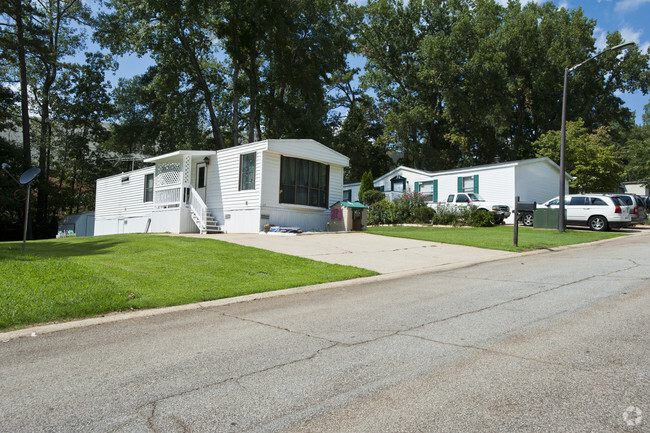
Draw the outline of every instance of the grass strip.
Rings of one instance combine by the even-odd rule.
[[[373,234],[435,242],[462,245],[482,248],[518,252],[539,249],[544,249],[567,245],[583,243],[622,236],[626,234],[614,232],[596,232],[584,230],[568,230],[564,231],[535,229],[528,227],[519,227],[518,246],[513,246],[513,226],[501,226],[476,228],[470,227],[424,227],[402,226],[382,226],[378,227],[369,227],[368,232]]]
[[[335,265],[209,239],[130,234],[95,237],[29,241],[24,252],[20,242],[0,242],[0,330],[27,326],[32,324],[97,316],[111,312],[178,305],[368,276],[377,272],[354,267]]]

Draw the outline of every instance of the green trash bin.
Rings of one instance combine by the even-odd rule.
[[[558,225],[559,209],[545,208],[540,209],[536,209],[533,214],[533,227],[536,228],[557,229]],[[565,221],[566,219],[566,209],[565,211]]]

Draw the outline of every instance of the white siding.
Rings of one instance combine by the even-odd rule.
[[[478,174],[478,192],[486,201],[498,204],[508,205],[512,210],[514,203],[514,166],[510,165],[502,166],[473,169],[469,168],[464,170],[434,176],[434,179],[438,179],[438,202],[446,202],[448,195],[458,192],[458,177],[473,177]],[[513,217],[510,217],[506,222],[513,222]]]
[[[358,201],[359,199],[358,195],[360,187],[360,183],[353,183],[351,184],[344,184],[343,187],[343,191],[350,190],[350,201]]]
[[[416,182],[423,182],[431,180],[431,173],[425,172],[407,167],[401,166],[374,180],[374,186],[377,188],[383,187],[385,192],[391,191],[392,189],[391,179],[397,176],[401,176],[406,178],[406,191],[414,191]],[[358,195],[358,187],[356,191]]]
[[[283,204],[279,203],[280,185],[281,155],[274,152],[264,152],[262,173],[264,178],[261,195],[262,199],[258,231],[263,229],[264,224],[270,224],[278,226],[284,226],[299,227],[303,230],[325,230],[330,217],[328,209],[301,205]],[[339,201],[342,200],[343,172],[343,166],[330,165],[328,207]],[[301,156],[285,155],[325,163],[321,160],[315,159],[316,155],[312,153],[310,158],[306,155]]]
[[[313,140],[268,140],[268,150],[280,154],[287,156],[315,161],[329,165],[348,166],[349,162],[349,158]]]
[[[559,192],[559,170],[550,164],[543,161],[535,161],[537,162],[526,164],[522,164],[516,167],[516,182],[515,195],[519,195],[521,201],[543,203],[546,201],[558,196]],[[566,193],[568,193],[568,188],[569,182],[567,178],[565,182]]]
[[[144,181],[145,175],[154,173],[155,166],[96,180],[97,181],[95,212],[95,235],[119,233],[127,233],[146,230],[147,221],[151,218],[153,202],[144,202]],[[128,181],[121,181],[128,176]]]
[[[259,216],[260,198],[262,189],[263,157],[266,142],[260,142],[234,147],[217,152],[215,164],[211,164],[209,168],[206,195],[206,205],[219,224],[228,232],[239,232],[248,233],[259,232]],[[255,182],[255,189],[239,191],[241,154],[256,153]]]

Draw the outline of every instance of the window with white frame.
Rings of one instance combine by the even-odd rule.
[[[152,174],[146,174],[144,180],[144,202],[151,202],[153,201],[154,179],[154,175]]]
[[[253,153],[245,154],[241,155],[240,160],[240,190],[250,190],[255,189],[255,176],[256,154],[254,151]]]

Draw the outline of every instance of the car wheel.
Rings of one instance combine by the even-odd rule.
[[[520,219],[521,223],[525,226],[529,227],[533,226],[533,214],[528,212],[521,214]]]
[[[590,229],[594,231],[603,231],[607,230],[608,226],[608,222],[606,218],[602,216],[593,216],[589,218],[588,223]]]

